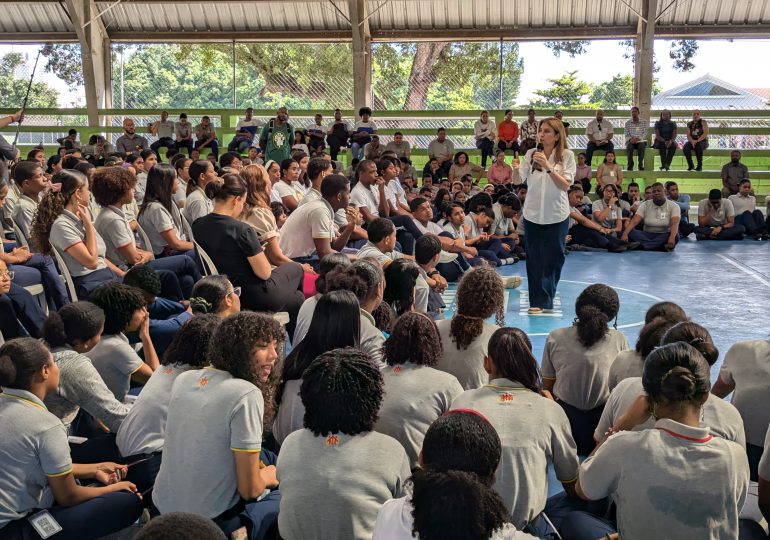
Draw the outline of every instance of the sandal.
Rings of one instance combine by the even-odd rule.
[[[543,309],[538,307],[530,307],[528,310],[528,314],[531,315],[538,315],[543,313]]]

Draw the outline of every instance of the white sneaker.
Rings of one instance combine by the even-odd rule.
[[[522,281],[522,276],[501,276],[505,288],[510,289],[516,289],[521,285]]]

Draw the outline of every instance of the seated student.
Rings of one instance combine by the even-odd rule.
[[[585,193],[591,193],[591,180],[593,176],[593,172],[590,164],[586,163],[586,157],[584,152],[580,152],[577,157],[576,173],[575,174],[574,181],[580,183]]]
[[[691,199],[689,194],[681,194],[677,183],[673,181],[666,181],[665,186],[668,199],[676,203],[679,207],[681,211],[681,218],[679,224],[679,228],[680,236],[683,237],[689,236],[694,231],[695,225],[689,222],[689,214]]]
[[[383,218],[377,218],[369,224],[367,229],[368,241],[360,248],[356,254],[356,258],[360,259],[369,257],[375,259],[385,268],[394,261],[403,257],[412,258],[411,256],[405,255],[395,250],[396,244],[396,229],[394,224],[390,220]]]
[[[355,294],[346,290],[337,290],[323,295],[318,301],[306,335],[297,344],[283,362],[279,371],[280,381],[276,395],[276,402],[278,409],[272,429],[273,436],[280,446],[288,435],[303,428],[303,420],[305,409],[300,398],[300,391],[303,375],[309,366],[323,353],[337,348],[354,347],[358,348],[360,341],[360,308]]]
[[[570,221],[569,234],[570,238],[569,246],[581,245],[593,248],[605,249],[612,253],[621,253],[630,248],[634,249],[639,247],[638,243],[623,242],[614,235],[613,231],[583,214],[579,209],[584,197],[584,191],[576,184],[569,188],[568,195],[570,206]]]
[[[622,168],[615,160],[615,153],[611,150],[606,152],[603,162],[599,166],[597,170],[597,182],[596,193],[601,196],[603,190],[606,185],[616,185],[622,192]]]
[[[25,237],[29,238],[34,217],[41,195],[51,188],[50,179],[46,177],[40,164],[36,161],[22,161],[13,166],[13,181],[19,192],[19,196],[15,202],[11,215],[14,222],[19,228]]]
[[[332,350],[321,355],[304,371],[300,394],[305,409],[304,428],[286,437],[278,459],[277,476],[280,481],[282,497],[278,519],[279,533],[284,540],[294,540],[311,537],[321,540],[344,538],[371,538],[378,510],[389,499],[402,496],[405,483],[410,474],[409,460],[404,450],[395,439],[373,431],[384,394],[382,374],[377,364],[361,351],[349,348]]]
[[[418,266],[414,261],[402,258],[394,261],[384,268],[385,283],[386,285],[383,294],[383,303],[389,308],[392,322],[405,313],[410,311],[427,312],[429,288],[427,283],[422,277]]]
[[[448,288],[448,283],[437,268],[442,258],[442,246],[438,236],[431,234],[425,234],[415,243],[415,262],[417,263],[420,275],[428,287],[427,307],[424,311],[434,320],[443,318],[443,312],[446,306],[440,294]]]
[[[32,241],[44,255],[52,254],[51,245],[60,253],[73,279],[79,299],[86,299],[97,286],[122,276],[124,272],[106,258],[106,244],[93,225],[87,207],[90,196],[90,192],[86,176],[76,171],[63,170],[55,176],[55,180],[61,180],[61,187],[59,192],[48,191],[39,204],[32,230]]]
[[[640,243],[643,250],[657,250],[672,251],[679,240],[678,232],[680,219],[680,209],[676,203],[666,198],[664,185],[656,181],[651,187],[651,198],[644,201],[639,207],[634,217],[630,219],[620,239],[625,242],[631,241]],[[643,230],[638,230],[636,226],[643,224]]]
[[[735,215],[735,222],[745,228],[746,235],[752,236],[757,240],[766,240],[770,238],[770,235],[766,225],[765,218],[761,211],[756,208],[756,199],[751,190],[751,181],[748,179],[742,179],[739,184],[739,190],[737,194],[729,195],[728,200],[733,204]]]
[[[242,213],[248,190],[245,182],[239,175],[228,174],[223,177],[223,183],[210,183],[207,187],[207,194],[211,195],[215,203],[213,212],[197,220],[193,225],[193,233],[197,242],[211,258],[219,272],[228,275],[234,286],[242,288],[241,302],[244,308],[261,311],[288,312],[290,320],[287,326],[289,336],[293,334],[297,314],[304,299],[302,290],[304,275],[302,267],[294,262],[272,269],[260,245],[256,232],[251,225],[238,220]]]
[[[240,300],[241,288],[235,288],[225,275],[219,274],[205,277],[195,284],[190,301],[190,308],[193,314],[215,314],[222,320],[230,315],[240,312],[241,305]]]
[[[138,246],[127,215],[124,210],[124,206],[133,200],[133,187],[136,179],[126,170],[116,167],[98,169],[92,181],[94,197],[102,209],[94,223],[95,230],[102,236],[106,245],[106,257],[124,271],[135,265],[147,265],[156,270],[160,276],[163,294],[167,298],[177,300],[189,298],[193,285],[201,276],[200,272],[192,259],[181,255],[175,255],[154,260],[153,253]],[[152,246],[144,246],[150,250]]]
[[[213,209],[213,203],[209,197],[205,193],[206,186],[210,183],[220,181],[213,164],[205,160],[196,160],[190,165],[189,174],[189,179],[186,191],[186,199],[183,213],[186,220],[191,224],[201,217],[209,214]]]
[[[346,255],[339,253],[331,253],[322,258],[319,264],[319,272],[315,284],[316,294],[306,299],[303,303],[298,313],[297,322],[292,340],[292,343],[300,343],[306,335],[312,319],[314,315],[314,311],[318,302],[323,294],[327,292],[326,287],[327,284],[326,279],[328,274],[334,270],[347,268],[351,263],[350,258]]]
[[[147,235],[151,244],[151,248],[156,258],[185,254],[195,259],[194,247],[192,241],[186,237],[179,208],[173,201],[173,195],[178,187],[178,182],[174,168],[166,164],[157,164],[148,172],[147,187],[144,199],[139,210],[138,221]]]
[[[621,381],[612,392],[594,434],[595,441],[600,442],[606,438],[608,434],[623,429],[643,430],[654,427],[654,410],[650,408],[643,397],[645,393],[644,371],[642,377],[633,377]],[[745,449],[746,443],[745,434],[740,415],[736,408],[725,400],[707,395],[698,418],[704,427],[708,427],[713,435],[735,442]],[[715,346],[708,331],[698,324],[688,321],[683,321],[672,326],[664,333],[659,342],[659,346],[680,342],[686,343],[692,346],[706,362],[711,367],[719,357],[719,351]],[[645,362],[645,367],[650,356],[655,355],[654,347]],[[629,418],[634,418],[633,423],[627,426]]]
[[[466,244],[474,246],[479,250],[479,255],[496,266],[503,266],[517,263],[518,259],[509,249],[504,248],[502,242],[498,239],[493,237],[488,231],[495,221],[496,217],[493,209],[489,206],[480,207],[475,210],[472,210],[465,216],[464,223],[466,227]]]
[[[347,181],[343,176],[332,174],[324,178],[320,186],[322,198],[305,203],[289,216],[281,230],[279,245],[284,255],[294,260],[306,262],[323,259],[326,255],[343,250],[357,226],[358,212],[349,206],[349,190]],[[335,214],[341,210],[345,212],[347,223],[338,229],[335,223]]]
[[[174,156],[170,161],[170,163],[176,170],[179,186],[178,190],[174,194],[174,201],[180,209],[183,209],[186,203],[187,190],[190,180],[190,175],[189,171],[193,162],[192,160],[180,153]]]
[[[401,315],[392,329],[391,336],[384,344],[384,356],[388,366],[384,371],[385,396],[374,429],[399,441],[406,451],[412,467],[418,466],[418,456],[426,432],[433,421],[448,411],[453,400],[462,393],[463,389],[453,375],[434,369],[442,355],[439,335],[435,323],[423,313],[412,312]]]
[[[453,239],[457,241],[456,246],[465,257],[471,266],[481,266],[486,265],[485,259],[483,261],[476,247],[467,244],[467,240],[470,226],[466,227],[466,217],[463,205],[456,203],[450,203],[443,206],[443,230],[451,235]]]
[[[484,168],[469,161],[468,153],[461,151],[454,155],[453,163],[448,172],[448,177],[449,183],[460,179],[467,174],[475,175],[477,180],[480,180],[484,172]]]
[[[230,173],[239,173],[243,167],[240,154],[233,152],[225,152],[219,159],[219,164],[220,174],[222,175]]]
[[[142,527],[136,535],[133,540],[168,540],[178,536],[187,540],[226,540],[227,538],[219,527],[211,520],[194,514],[182,512],[172,512],[154,518]]]
[[[513,193],[505,192],[500,195],[492,205],[492,209],[495,217],[490,229],[493,238],[499,239],[503,245],[518,259],[525,258],[524,248],[521,245],[521,241],[516,231],[516,226],[513,219],[521,216],[521,204],[519,200]]]
[[[427,430],[419,457],[420,468],[415,470],[410,480],[411,493],[404,497],[387,501],[379,511],[372,540],[412,540],[416,535],[427,540],[480,538],[519,540],[534,539],[531,535],[517,531],[508,521],[508,512],[499,496],[492,488],[502,451],[500,439],[492,425],[480,413],[470,410],[452,410],[435,420]]]
[[[626,202],[629,206],[629,217],[632,217],[635,213],[642,201],[639,184],[635,182],[629,182],[626,192],[622,193],[620,200]],[[688,198],[688,205],[689,203],[689,196]]]
[[[501,438],[504,453],[496,474],[495,488],[502,498],[510,514],[510,522],[519,529],[543,536],[548,530],[547,520],[542,517],[547,498],[549,461],[553,462],[557,478],[561,481],[568,494],[575,496],[574,487],[578,466],[578,458],[567,415],[544,391],[536,359],[532,354],[530,341],[521,330],[513,328],[500,328],[489,339],[489,350],[484,359],[484,366],[490,378],[489,384],[477,389],[466,391],[452,402],[452,409],[476,410],[491,422]]]
[[[492,268],[476,268],[464,275],[458,285],[456,299],[456,311],[452,319],[438,321],[437,325],[443,350],[443,355],[435,367],[456,377],[465,390],[479,388],[488,382],[488,375],[483,365],[490,336],[504,323],[504,287],[499,275]],[[497,325],[488,324],[484,321],[495,314]]]
[[[272,191],[276,200],[282,202],[282,204],[288,208],[289,212],[293,212],[298,206],[304,195],[304,191],[298,182],[301,173],[301,169],[298,162],[290,158],[282,161],[280,165],[280,179],[277,183],[273,184]]]
[[[11,280],[15,277],[15,272],[9,269],[5,262],[0,258],[0,334],[6,341],[18,337],[32,336],[36,337],[40,336],[45,317],[44,313],[36,299],[25,289]]]
[[[128,478],[135,483],[142,492],[152,488],[158,471],[160,467],[166,429],[166,422],[173,384],[181,374],[191,370],[199,370],[208,364],[209,343],[221,320],[216,315],[201,315],[192,318],[180,328],[165,353],[160,363],[160,367],[153,373],[117,430],[116,443],[124,462],[131,463],[140,460],[136,467],[132,467],[129,471]]]
[[[385,182],[385,191],[386,203],[388,206],[388,215],[393,216],[411,216],[406,195],[401,185],[399,176],[400,166],[397,165],[397,159],[393,157],[383,156],[377,163],[377,174]]]
[[[0,455],[3,465],[0,469],[0,537],[12,539],[39,538],[53,527],[51,520],[41,516],[42,522],[30,518],[43,507],[60,528],[57,537],[67,539],[96,539],[128,527],[137,520],[142,511],[141,496],[132,482],[118,482],[128,468],[115,463],[73,464],[70,456],[66,430],[59,419],[45,409],[45,397],[57,390],[60,370],[43,344],[31,338],[18,338],[5,343],[0,349],[0,415],[3,419],[0,441]],[[104,487],[84,487],[76,483],[76,478],[97,480]]]
[[[745,230],[743,226],[735,223],[735,210],[731,201],[723,198],[720,189],[714,189],[709,192],[709,198],[701,200],[698,205],[698,225],[694,229],[697,240],[742,240]]]
[[[100,341],[105,319],[104,313],[101,308],[89,302],[81,301],[68,304],[47,317],[43,330],[45,343],[49,347],[60,373],[59,387],[47,395],[44,401],[48,410],[62,422],[70,435],[84,435],[75,431],[73,423],[81,409],[103,425],[112,432],[116,432],[130,410],[115,397],[89,359],[85,354],[92,350]]]
[[[593,202],[591,215],[593,220],[604,228],[609,230],[611,234],[622,234],[623,230],[623,213],[619,198],[620,190],[615,184],[606,184],[601,191],[601,198]]]
[[[565,537],[595,538],[618,531],[622,538],[734,538],[738,537],[739,513],[745,501],[748,488],[748,468],[743,449],[738,444],[711,435],[708,427],[700,427],[701,410],[709,395],[709,365],[697,350],[686,343],[672,343],[654,350],[646,360],[642,381],[649,408],[655,411],[655,429],[612,434],[580,467],[577,491],[582,498],[592,501],[612,496],[617,504],[616,525],[580,512],[568,514],[561,526]],[[638,421],[632,418],[625,424],[630,428]],[[661,506],[661,497],[665,498],[666,504]]]
[[[105,319],[101,341],[87,354],[107,386],[118,401],[123,401],[129,389],[131,381],[143,385],[158,367],[159,363],[149,332],[149,318],[146,307],[146,301],[139,290],[117,282],[103,284],[94,291],[90,300],[104,311]],[[144,359],[140,358],[135,349],[130,345],[125,333],[139,331]]]
[[[278,485],[274,466],[266,464],[270,456],[262,450],[264,398],[260,388],[268,378],[278,357],[277,348],[284,334],[278,322],[268,315],[244,311],[229,317],[220,324],[210,339],[208,359],[212,366],[188,371],[177,376],[169,399],[161,466],[156,478],[152,498],[154,504],[161,514],[180,511],[189,512],[210,518],[228,535],[243,525],[239,513],[257,530],[265,523],[274,521],[277,510],[276,497],[272,492],[258,502],[251,502]],[[204,436],[200,426],[206,426]]]
[[[770,519],[770,433],[765,440],[764,453],[759,465],[758,496],[758,505],[765,520]]]
[[[763,339],[736,342],[728,351],[724,358],[717,380],[710,391],[717,397],[724,398],[732,392],[731,402],[741,415],[746,437],[746,446],[752,481],[757,481],[757,469],[763,454],[763,448],[770,417],[770,379],[767,375],[770,371],[767,360],[770,354],[770,341]]]
[[[542,361],[543,387],[552,393],[569,418],[573,436],[579,455],[588,455],[594,448],[593,432],[600,418],[609,394],[608,381],[610,366],[619,352],[629,348],[627,338],[616,329],[608,327],[608,323],[617,318],[619,307],[619,298],[615,290],[605,285],[595,284],[584,289],[578,297],[575,304],[576,320],[572,326],[555,330],[550,333],[545,344]]]

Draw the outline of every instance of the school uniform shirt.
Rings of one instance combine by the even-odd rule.
[[[14,231],[10,225],[10,219],[12,219],[16,203],[21,196],[21,192],[15,182],[9,182],[7,178],[3,178],[9,186],[8,192],[6,196],[4,207],[1,210],[3,218],[3,230],[7,233],[12,235]],[[2,153],[4,139],[0,137],[0,156]],[[7,148],[12,148],[9,143]],[[13,159],[12,157],[8,159]]]
[[[385,151],[391,151],[395,153],[397,158],[408,157],[411,149],[411,145],[408,141],[404,140],[400,145],[396,144],[394,140],[386,144]]]
[[[351,191],[350,196],[350,202],[357,208],[366,207],[374,217],[379,217],[379,204],[380,198],[379,189],[375,186],[369,187],[365,186],[362,182],[358,182]]]
[[[374,258],[382,266],[398,259],[403,258],[403,254],[394,250],[387,253],[381,251],[376,245],[369,241],[367,241],[359,250],[356,254],[356,259],[369,258]]]
[[[299,203],[298,206],[323,198],[322,194],[316,189],[311,187]],[[347,218],[344,207],[334,213],[334,222],[338,229],[348,224],[347,223]]]
[[[300,390],[303,379],[291,379],[285,383],[279,407],[274,419],[272,430],[273,436],[280,446],[282,445],[285,439],[291,434],[304,428],[304,420],[305,408],[300,395]]]
[[[412,467],[418,466],[418,455],[422,447],[424,437],[432,422],[449,410],[454,399],[462,393],[463,389],[454,376],[427,366],[423,366],[407,362],[403,364],[389,365],[383,370],[385,394],[379,413],[379,417],[374,429],[395,439],[404,447]]]
[[[764,447],[764,451],[758,467],[758,474],[760,478],[770,481],[770,429],[769,429],[765,440]]]
[[[297,181],[292,181],[291,186],[295,189],[296,193],[300,194],[300,198],[297,199],[299,202],[311,188],[310,186],[306,186],[304,183]]]
[[[281,499],[278,517],[279,533],[284,540],[371,540],[378,511],[386,501],[403,495],[404,485],[411,473],[407,456],[398,441],[381,433],[367,432],[352,437],[341,433],[316,436],[308,429],[301,429],[286,438],[277,460],[277,476],[280,483]]]
[[[602,221],[598,222],[602,227],[614,229],[616,224],[616,220],[622,218],[622,209],[620,205],[615,205],[610,210],[606,218]],[[592,203],[592,215],[596,216],[598,212],[604,211],[608,206],[603,199],[598,199]]]
[[[523,205],[522,215],[526,220],[542,225],[560,223],[567,219],[569,214],[569,204],[567,192],[559,188],[545,171],[532,170],[532,156],[537,149],[529,149],[526,154],[519,170],[523,182],[528,184],[527,195]],[[549,158],[549,167],[563,177],[569,184],[573,183],[574,176],[576,169],[574,155],[571,150],[565,149],[562,155],[561,163],[555,164],[555,149]]]
[[[386,366],[382,354],[382,349],[385,339],[382,333],[376,326],[375,321],[371,314],[360,308],[360,331],[359,348],[365,353],[382,369]]]
[[[279,245],[285,256],[291,258],[311,257],[316,252],[315,239],[328,239],[330,243],[334,241],[336,234],[333,209],[327,200],[322,198],[297,207],[289,216],[280,231]]]
[[[754,212],[756,209],[756,199],[753,195],[744,196],[740,194],[737,194],[728,196],[728,200],[732,203],[734,209],[734,213],[737,217],[745,212]]]
[[[709,199],[702,199],[698,205],[698,217],[706,216],[708,217],[707,224],[708,227],[716,227],[725,225],[730,217],[735,217],[735,210],[731,201],[723,198],[718,209],[715,210],[710,204]]]
[[[644,232],[659,233],[670,233],[672,216],[680,216],[681,212],[679,207],[675,202],[668,199],[662,205],[658,206],[651,199],[641,203],[635,213],[642,218],[643,228]]]
[[[66,430],[61,421],[47,410],[43,402],[32,393],[21,389],[3,388],[0,398],[0,466],[0,535],[8,523],[22,518],[35,509],[51,507],[54,503],[53,495],[48,485],[48,479],[64,476],[72,472],[72,464]]]
[[[85,241],[85,227],[78,217],[70,211],[65,209],[61,215],[57,217],[52,226],[49,238],[50,242],[60,253],[72,277],[81,277],[107,267],[104,261],[106,250],[106,245],[99,233],[95,230],[97,252],[98,258],[96,268],[92,269],[85,266],[78,262],[68,251],[72,247]]]
[[[506,236],[515,231],[515,225],[512,219],[504,216],[501,205],[498,203],[494,203],[492,207],[495,218],[490,230],[496,235]]]
[[[487,418],[499,435],[502,445],[502,458],[495,475],[495,490],[499,493],[511,514],[511,524],[520,529],[533,520],[544,510],[548,491],[548,470],[549,461],[553,463],[557,479],[561,482],[571,482],[576,479],[579,465],[576,448],[566,414],[557,403],[526,388],[518,382],[499,377],[480,388],[463,392],[451,405],[452,409],[469,409],[477,411]]]
[[[191,193],[186,198],[185,206],[183,212],[185,218],[188,222],[191,225],[199,218],[209,214],[213,211],[213,201],[206,196],[204,190],[199,187],[195,187]]]
[[[288,184],[281,180],[274,184],[272,190],[278,200],[282,201],[284,197],[293,197],[297,202],[301,201],[303,194],[295,182]]]
[[[633,377],[641,377],[643,372],[644,362],[644,358],[642,358],[640,353],[633,349],[629,349],[618,353],[610,368],[609,377],[609,390],[614,389],[622,380]]]
[[[91,361],[94,367],[101,377],[106,385],[118,401],[123,401],[130,388],[130,376],[142,367],[144,363],[130,344],[126,336],[122,333],[112,335],[103,335],[100,342],[90,351],[86,355]]]
[[[235,452],[260,453],[262,442],[264,401],[261,391],[252,383],[234,377],[228,372],[210,367],[189,371],[178,375],[171,389],[163,450],[163,460],[156,480],[152,498],[160,513],[188,512],[211,518],[215,517],[236,505],[240,499],[237,489]]]
[[[594,500],[613,495],[617,504],[617,522],[619,535],[625,540],[661,538],[726,540],[738,538],[738,517],[747,495],[749,476],[747,457],[739,445],[712,435],[708,428],[697,428],[683,425],[668,418],[656,421],[654,428],[638,432],[621,432],[610,437],[595,454],[587,458],[580,467],[579,479],[582,490],[588,498]]]
[[[104,240],[106,247],[106,258],[124,270],[128,268],[128,263],[118,249],[137,244],[128,220],[123,210],[113,206],[108,206],[101,211],[94,222],[94,226],[98,233]],[[145,247],[149,249],[150,245]]]
[[[12,213],[13,220],[23,233],[25,237],[29,238],[31,229],[38,206],[38,201],[31,198],[26,195],[22,194],[17,200]]]
[[[252,226],[255,230],[261,244],[263,244],[273,238],[279,237],[280,234],[273,214],[270,208],[254,207],[244,220],[244,221]]]
[[[153,374],[145,385],[117,432],[116,443],[120,452],[124,457],[157,452],[163,450],[166,427],[166,423],[173,384],[179,375],[190,370],[190,366],[184,365],[161,366]]]
[[[605,403],[610,394],[608,384],[610,367],[618,353],[629,348],[628,341],[622,333],[614,329],[609,329],[608,333],[598,342],[588,349],[578,341],[576,326],[571,326],[552,331],[547,338],[543,353],[541,370],[543,378],[556,379],[553,391],[554,396],[572,406],[585,411],[593,409]]]
[[[386,197],[394,209],[399,209],[399,203],[409,206],[406,198],[406,193],[402,186],[400,181],[397,177],[388,182],[385,188]]]
[[[158,202],[151,202],[145,208],[138,217],[139,224],[145,232],[150,242],[153,253],[157,256],[162,254],[168,245],[166,240],[160,233],[174,230],[178,238],[183,241],[187,239],[182,229],[181,216],[178,208],[174,205],[171,206],[171,212]]]
[[[300,308],[295,325],[295,332],[291,342],[297,344],[306,336],[317,304],[321,296],[320,294],[315,294],[315,295],[306,299]]]
[[[412,532],[414,524],[413,512],[414,508],[412,502],[411,496],[406,496],[401,498],[388,500],[380,509],[375,524],[372,540],[415,540]],[[490,540],[532,540],[537,537],[518,531],[511,523],[506,523],[490,536]]]
[[[770,356],[770,340],[751,340],[736,343],[728,350],[720,370],[719,377],[726,383],[735,385],[731,402],[739,412],[743,420],[747,443],[762,447],[770,418],[770,364],[768,360]]]
[[[483,360],[488,351],[488,343],[491,336],[499,327],[495,325],[484,323],[481,334],[472,341],[467,349],[459,350],[455,341],[450,335],[451,319],[436,321],[443,348],[443,355],[435,368],[455,376],[462,387],[466,390],[478,388],[488,383],[488,375],[483,365]]]
[[[60,383],[56,391],[47,395],[44,401],[48,410],[61,420],[68,432],[81,408],[90,415],[104,424],[113,432],[117,431],[129,412],[129,408],[118,400],[107,386],[89,358],[67,346],[53,349],[52,356],[60,371]]]
[[[735,407],[726,401],[710,394],[702,408],[701,427],[708,427],[711,434],[724,439],[732,441],[745,448],[746,440],[743,425],[739,412]],[[610,395],[594,434],[595,440],[601,440],[604,435],[629,408],[638,396],[645,394],[641,377],[632,377],[619,382]],[[655,419],[651,416],[646,422],[634,427],[633,431],[639,431],[653,428]]]
[[[138,205],[141,205],[145,196],[148,173],[144,171],[137,172],[137,180],[135,188],[134,198]]]

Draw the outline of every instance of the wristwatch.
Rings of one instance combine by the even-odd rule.
[[[427,275],[429,278],[441,273],[436,270],[434,270],[432,271],[427,273]]]
[[[546,172],[547,174],[551,174],[553,172],[552,169],[547,169]]]

